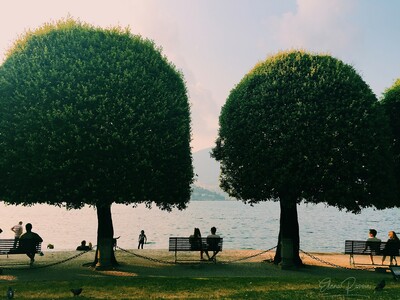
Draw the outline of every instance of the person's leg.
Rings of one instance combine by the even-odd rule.
[[[373,256],[374,255],[370,254],[370,259],[372,264],[374,265],[374,261]]]
[[[213,259],[219,252],[219,250],[215,251],[213,251],[213,256],[210,258]]]
[[[382,266],[386,258],[386,256],[385,254],[382,258]]]
[[[30,259],[30,264],[32,265],[34,261],[35,253],[27,253],[27,255]]]

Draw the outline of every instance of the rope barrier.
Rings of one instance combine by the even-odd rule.
[[[0,270],[27,270],[40,269],[55,266],[77,258],[92,250],[85,250],[75,255],[59,261],[43,265],[32,265],[28,267],[22,268],[4,267],[0,267]],[[300,252],[314,260],[327,265],[337,268],[345,269],[350,270],[371,270],[375,267],[347,267],[332,263],[322,259],[312,254],[301,249],[299,249]],[[124,252],[142,259],[164,264],[179,264],[179,262],[163,260],[141,255],[117,246],[118,249]],[[278,247],[275,246],[268,249],[252,255],[228,261],[221,261],[221,264],[229,264],[238,262],[250,259],[259,256],[268,252]],[[96,246],[92,247],[95,248]]]
[[[324,264],[329,265],[336,268],[340,268],[350,270],[371,270],[375,268],[373,267],[348,267],[342,266],[329,262],[318,257],[301,249],[299,249],[300,252],[309,257]],[[143,259],[159,263],[168,264],[179,264],[179,262],[169,261],[153,258],[146,256],[141,255],[119,247],[117,246],[118,249],[129,254],[137,257]],[[278,247],[276,246],[275,246],[268,249],[252,255],[228,261],[222,261],[219,263],[224,264],[229,264],[238,262],[250,259],[259,256],[268,252]]]
[[[167,264],[174,264],[174,262],[168,261],[166,261],[149,257],[137,254],[130,251],[122,248],[118,246],[117,247],[118,249],[124,252],[137,257],[148,260],[155,262]]]
[[[140,255],[130,251],[117,246],[118,249],[122,251],[137,257],[155,262],[166,264],[179,264],[179,262],[162,260],[161,259],[157,259],[146,256]],[[276,248],[276,246],[273,247],[267,250],[265,250],[256,254],[241,258],[235,260],[227,261],[221,261],[221,263],[225,264],[234,263],[240,261],[246,260],[263,254],[272,250]]]
[[[311,258],[324,264],[329,265],[336,268],[340,268],[350,270],[370,270],[375,268],[373,267],[347,267],[338,265],[324,260],[312,254],[302,250],[303,249],[299,249],[300,251],[301,252]]]
[[[245,260],[259,256],[272,250],[276,248],[277,248],[277,246],[273,246],[275,247],[272,247],[268,249],[263,251],[250,256],[245,257],[234,260],[228,261],[226,261],[220,262],[226,264],[233,263]]]
[[[54,266],[60,264],[61,264],[79,257],[88,252],[92,250],[90,249],[91,250],[86,250],[79,253],[75,255],[68,258],[64,259],[63,260],[47,264],[41,265],[31,265],[27,267],[20,268],[6,267],[0,267],[1,270],[27,270],[40,269]],[[93,248],[96,247],[95,245]]]

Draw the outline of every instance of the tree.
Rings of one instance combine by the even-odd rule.
[[[388,89],[384,93],[381,103],[388,117],[391,130],[392,134],[392,145],[394,160],[394,164],[397,186],[400,186],[400,79],[397,79],[393,85]]]
[[[33,32],[29,32],[14,44],[0,68],[0,191],[0,199],[10,204],[32,205],[36,203],[43,203],[71,208],[79,208],[86,204],[97,208],[98,220],[98,248],[101,266],[108,267],[115,261],[112,249],[113,229],[111,210],[112,203],[131,204],[145,203],[150,208],[153,202],[162,209],[184,209],[189,201],[193,179],[192,159],[190,149],[190,116],[187,92],[182,74],[164,57],[152,41],[140,37],[118,28],[102,29],[70,19],[51,24],[47,24]]]
[[[382,208],[393,205],[393,181],[391,170],[391,157],[388,145],[389,138],[386,120],[372,91],[351,66],[327,55],[315,55],[300,51],[290,51],[277,54],[258,64],[249,72],[231,92],[221,112],[219,120],[220,126],[218,138],[212,154],[221,164],[220,187],[231,196],[250,204],[268,200],[279,201],[281,210],[277,253],[275,257],[275,264],[281,261],[281,240],[285,239],[293,244],[293,263],[298,266],[302,264],[299,254],[300,243],[297,204],[303,201],[310,203],[323,203],[356,213],[365,207],[373,206]]]

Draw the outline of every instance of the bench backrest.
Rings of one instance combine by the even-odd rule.
[[[370,241],[350,240],[346,240],[345,243],[345,254],[381,254],[384,248],[385,248],[386,242],[374,242]]]
[[[16,248],[14,248],[14,239],[0,239],[0,254],[11,254],[16,253],[14,254],[21,253],[25,253],[25,250],[21,248],[31,247],[29,246],[31,245],[20,245],[21,240],[17,241]],[[37,245],[33,245],[35,248],[38,254],[41,250],[41,242],[37,243],[35,244]]]
[[[169,237],[169,251],[198,251],[202,250],[217,251],[217,250],[222,251],[223,238],[211,238],[202,237],[200,243],[200,239],[195,239],[187,237]]]
[[[11,248],[12,250],[14,243],[14,239],[0,239],[0,253],[8,253]]]

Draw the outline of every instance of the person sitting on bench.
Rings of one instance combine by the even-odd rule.
[[[205,251],[206,254],[209,260],[214,260],[216,255],[219,253],[219,249],[218,245],[220,241],[220,236],[216,234],[216,227],[212,227],[211,230],[211,234],[207,236],[207,241],[208,249]],[[207,250],[212,250],[213,252],[213,254],[210,258],[208,251]]]
[[[32,232],[32,225],[31,223],[27,223],[25,227],[26,228],[26,232],[20,236],[19,243],[19,248],[23,250],[30,259],[30,264],[32,265],[33,264],[35,255],[37,250],[36,249],[37,245],[39,242],[43,242],[43,239],[36,233]]]
[[[383,265],[387,255],[388,256],[390,257],[390,265],[393,265],[393,261],[394,261],[396,266],[397,264],[396,256],[398,256],[399,255],[400,241],[395,232],[390,230],[388,234],[389,238],[383,251],[382,264]]]
[[[196,251],[200,251],[200,259],[203,260],[203,253],[202,240],[201,233],[199,228],[194,228],[194,234],[189,236],[189,241],[191,248],[191,250]]]
[[[373,255],[379,254],[381,241],[379,238],[376,238],[377,232],[375,229],[370,229],[369,232],[369,238],[367,239],[365,247],[363,251],[365,252],[369,247],[370,251],[370,259],[372,264],[374,264]]]

